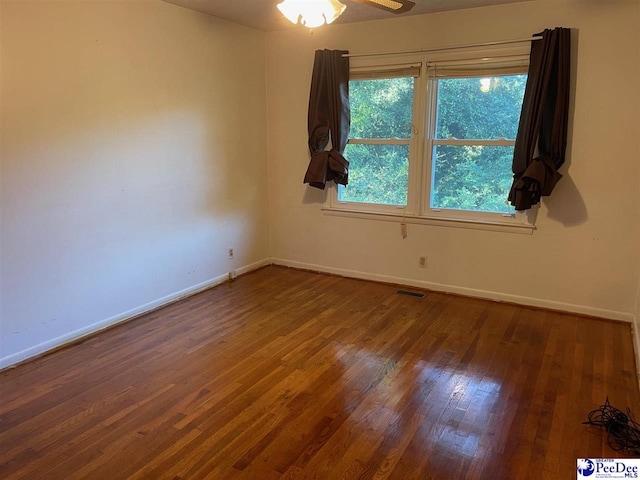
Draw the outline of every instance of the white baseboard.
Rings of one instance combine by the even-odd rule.
[[[247,273],[272,264],[271,258],[266,258],[261,260],[240,268],[236,269],[237,274],[240,275]]]
[[[12,366],[29,359],[40,355],[69,343],[75,342],[83,338],[115,325],[126,322],[180,300],[216,286],[229,280],[229,274],[225,273],[208,280],[119,314],[65,334],[5,357],[0,358],[0,370]],[[268,258],[236,269],[237,274],[243,274],[271,264],[271,260]]]
[[[631,313],[604,309],[555,301],[489,291],[457,286],[391,276],[325,266],[276,258],[272,258],[272,264],[327,273],[348,277],[375,281],[410,286],[441,292],[458,294],[466,296],[497,301],[508,302],[521,305],[542,308],[603,318],[628,322],[633,322],[635,316]]]

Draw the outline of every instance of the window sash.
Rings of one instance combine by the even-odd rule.
[[[424,215],[436,217],[457,218],[464,220],[472,219],[489,222],[498,218],[505,220],[522,222],[522,216],[516,216],[515,209],[506,203],[504,211],[498,212],[436,207],[431,205],[435,189],[435,147],[442,146],[488,146],[511,147],[515,146],[515,139],[506,139],[502,137],[495,139],[472,139],[440,138],[436,137],[438,106],[438,81],[450,78],[476,78],[527,74],[528,56],[515,56],[501,59],[499,62],[491,59],[465,60],[458,60],[447,62],[432,62],[427,64],[427,78],[429,97],[427,123],[426,148],[424,154],[424,172],[421,195],[420,210]]]
[[[347,201],[339,199],[339,187],[334,188],[329,200],[329,207],[351,211],[359,211],[373,213],[379,213],[396,214],[400,211],[404,215],[415,216],[419,214],[419,194],[420,172],[418,166],[420,162],[418,155],[420,139],[417,134],[415,126],[420,109],[419,105],[423,98],[422,87],[423,63],[409,63],[398,65],[392,65],[374,68],[351,68],[350,73],[350,80],[375,80],[397,78],[413,78],[413,99],[411,107],[412,124],[411,135],[406,138],[387,137],[379,138],[364,138],[350,137],[347,143],[357,145],[407,145],[409,150],[408,165],[407,205],[397,205],[381,203],[372,203]]]

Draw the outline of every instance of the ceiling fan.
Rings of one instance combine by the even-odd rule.
[[[393,13],[398,14],[406,12],[410,10],[415,6],[415,2],[407,0],[355,0],[356,2],[381,9]]]
[[[281,13],[294,24],[301,24],[309,28],[314,28],[322,25],[331,23],[342,14],[347,7],[338,0],[283,0],[277,6]],[[408,0],[354,0],[364,5],[374,7],[396,14],[400,14],[410,10],[414,7],[415,2]]]

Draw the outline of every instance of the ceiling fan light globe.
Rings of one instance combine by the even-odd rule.
[[[309,28],[315,28],[326,24],[330,24],[342,14],[346,6],[337,0],[285,0],[277,5],[281,13],[290,21],[295,24],[299,23]]]

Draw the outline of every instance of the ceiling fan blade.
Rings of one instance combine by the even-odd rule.
[[[392,13],[398,14],[406,12],[412,9],[415,4],[414,2],[407,0],[356,0],[357,2],[374,7],[376,7]]]

